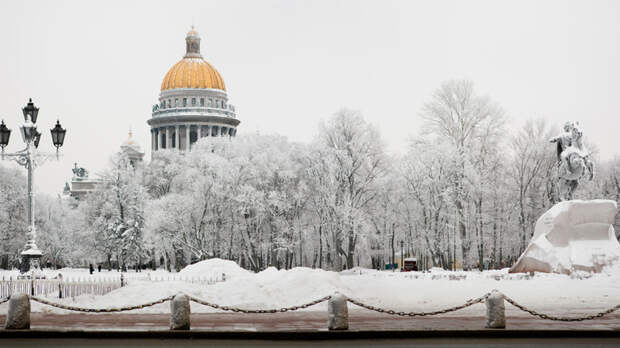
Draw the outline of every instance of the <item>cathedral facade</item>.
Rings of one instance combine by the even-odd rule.
[[[153,106],[151,119],[147,121],[151,128],[151,148],[153,152],[163,149],[175,149],[183,151],[190,150],[192,145],[200,138],[210,136],[222,136],[231,137],[236,135],[236,128],[240,122],[237,118],[234,106],[229,103],[225,85],[223,79],[215,68],[205,61],[200,52],[200,38],[198,33],[193,27],[186,35],[186,55],[168,71],[163,80],[158,104]]]

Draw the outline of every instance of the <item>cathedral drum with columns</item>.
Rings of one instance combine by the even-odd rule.
[[[189,150],[194,143],[200,138],[210,136],[226,136],[231,137],[236,135],[236,128],[240,122],[236,117],[234,106],[228,103],[228,98],[223,80],[217,70],[204,60],[200,52],[200,38],[197,32],[192,28],[186,36],[186,55],[167,72],[161,85],[161,91],[158,104],[153,106],[152,118],[147,121],[151,128],[153,152],[163,149]]]

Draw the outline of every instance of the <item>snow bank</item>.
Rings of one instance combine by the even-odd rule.
[[[240,267],[233,261],[216,258],[198,262],[194,264],[187,266],[180,271],[178,275],[185,277],[197,277],[201,278],[203,277],[215,279],[221,279],[224,273],[226,279],[230,279],[234,278],[247,276],[253,273]]]
[[[220,305],[235,306],[247,309],[274,309],[306,303],[333,293],[337,290],[343,293],[352,291],[342,281],[339,273],[307,268],[296,268],[289,270],[278,270],[272,267],[258,273],[249,272],[228,261],[213,259],[189,266],[182,271],[183,275],[200,277],[209,276],[206,272],[223,272],[227,274],[226,281],[208,285],[178,281],[163,281],[133,280],[126,286],[113,291],[103,296],[83,296],[72,299],[53,299],[58,302],[92,308],[123,307],[152,301],[182,292]],[[169,305],[163,304],[140,310],[145,313],[169,313]],[[69,312],[33,303],[34,311],[65,313]],[[192,312],[215,312],[212,308],[192,303]],[[326,302],[312,308],[310,310],[327,310]]]
[[[620,258],[620,244],[616,238],[613,225],[617,211],[616,201],[607,200],[595,200],[589,201],[573,200],[558,203],[541,216],[536,223],[534,235],[528,246],[515,265],[510,269],[510,273],[537,271],[571,274],[576,271],[601,272],[603,268],[613,266]]]
[[[145,303],[182,292],[216,304],[249,309],[274,309],[303,304],[333,293],[336,291],[371,305],[399,311],[433,311],[463,304],[469,299],[476,298],[496,289],[534,310],[557,315],[592,314],[620,304],[620,269],[610,269],[602,273],[576,272],[570,275],[548,273],[508,274],[508,269],[488,271],[467,271],[451,272],[437,269],[430,272],[398,272],[357,269],[340,273],[308,268],[296,268],[289,270],[270,268],[258,273],[239,270],[237,266],[221,260],[208,260],[194,267],[197,271],[203,267],[232,274],[226,281],[209,285],[179,281],[152,281],[140,278],[130,280],[128,285],[101,296],[83,296],[72,298],[59,299],[52,295],[50,300],[76,306],[92,308],[121,307]],[[449,315],[457,316],[484,316],[485,310],[484,305],[476,305]],[[135,311],[141,313],[170,313],[170,305],[166,303]],[[32,302],[32,312],[49,312],[66,314],[70,312]],[[217,310],[191,302],[191,313],[211,313]],[[327,302],[322,302],[305,310],[327,312]],[[513,316],[529,316],[508,305],[505,314]],[[349,312],[366,311],[349,303]],[[4,312],[7,305],[0,306],[0,312]],[[207,277],[203,273],[195,276]]]

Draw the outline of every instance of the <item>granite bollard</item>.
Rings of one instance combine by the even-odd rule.
[[[30,300],[28,294],[13,294],[9,301],[9,306],[8,313],[6,318],[5,329],[13,330],[28,329],[30,328]]]
[[[171,300],[170,305],[171,316],[170,319],[170,330],[190,330],[190,305],[188,296],[183,294],[178,294]]]
[[[505,312],[504,295],[500,292],[494,290],[488,298],[487,298],[485,303],[486,307],[486,328],[505,328]]]
[[[347,330],[349,326],[348,321],[348,314],[347,299],[344,295],[339,293],[335,293],[328,301],[328,330]]]

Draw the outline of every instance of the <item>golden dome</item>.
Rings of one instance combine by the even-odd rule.
[[[211,88],[215,89],[226,90],[224,82],[218,71],[202,58],[183,58],[170,69],[165,76],[161,86],[161,91],[179,88]]]
[[[161,86],[161,91],[179,88],[208,88],[226,90],[223,80],[215,68],[205,61],[200,53],[200,38],[198,33],[193,26],[186,36],[186,53],[183,59],[177,63],[169,70],[165,76]]]

